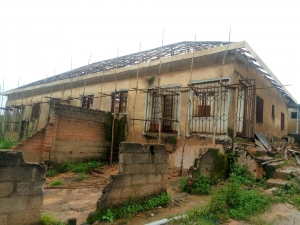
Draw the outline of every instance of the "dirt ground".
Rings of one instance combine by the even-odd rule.
[[[81,181],[74,181],[77,175],[71,172],[58,175],[52,178],[47,178],[44,189],[44,203],[42,211],[53,215],[63,221],[66,221],[71,218],[77,218],[77,224],[81,224],[85,223],[88,214],[96,209],[96,203],[102,194],[102,190],[107,183],[108,185],[108,179],[111,174],[118,174],[118,165],[100,167],[100,173],[93,172],[88,178]],[[208,203],[210,196],[198,196],[188,195],[179,190],[179,171],[178,167],[173,169],[169,169],[167,179],[168,192],[172,195],[173,199],[172,203],[166,208],[160,208],[136,214],[129,220],[127,219],[117,220],[112,224],[121,225],[140,225],[165,218],[182,214],[189,209]],[[272,206],[270,210],[259,217],[258,220],[266,221],[274,225],[295,225],[300,224],[300,212],[290,204],[277,204]],[[49,187],[49,184],[55,180],[62,180],[64,185],[56,187]],[[245,222],[233,221],[229,221],[227,225],[245,225]]]

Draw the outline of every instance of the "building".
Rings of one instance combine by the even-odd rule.
[[[84,108],[82,113],[91,111],[112,113],[116,119],[126,118],[126,126],[125,137],[126,141],[145,143],[164,143],[170,152],[170,165],[188,167],[192,165],[194,160],[204,149],[214,146],[220,147],[230,145],[235,137],[253,138],[254,132],[261,131],[265,136],[272,135],[278,137],[288,134],[288,104],[296,104],[295,100],[265,64],[246,42],[242,41],[234,43],[214,42],[182,42],[95,63],[78,68],[71,71],[38,81],[4,93],[8,97],[5,114],[4,130],[12,136],[22,135],[26,129],[34,133],[42,130],[49,125],[51,108],[71,106],[77,108]],[[43,156],[43,160],[56,151],[55,142],[48,143],[47,154]],[[65,159],[70,158],[69,148],[60,147],[60,152],[66,153],[55,158]],[[79,136],[85,131],[73,128],[75,134]],[[16,148],[22,150],[23,146]],[[52,128],[52,133],[57,132]]]

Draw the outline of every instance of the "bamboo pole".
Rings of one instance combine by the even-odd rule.
[[[137,96],[138,86],[139,70],[140,60],[141,44],[140,42],[139,48],[139,52],[138,61],[139,59],[138,65],[136,79],[136,83],[135,96],[133,108],[133,118],[135,118],[135,109]],[[133,134],[133,142],[135,142],[135,120],[132,120]]]
[[[105,71],[104,63],[103,65],[103,69],[102,73],[103,71],[101,85],[101,90],[100,88],[101,92],[100,90],[101,94],[100,95],[102,94],[103,84]],[[101,99],[102,101],[101,95],[99,99],[100,103],[99,101],[100,106],[99,104],[99,110],[101,110]]]
[[[88,62],[88,65],[86,67],[86,72],[84,80],[84,84],[83,95],[83,99],[85,95],[86,78],[87,78],[88,70],[89,65],[92,54],[91,52],[90,55]]]
[[[70,96],[72,99],[72,92],[73,86],[72,73],[72,56],[71,59],[71,76],[70,74],[71,82],[71,96]]]
[[[229,37],[228,44],[225,52],[223,58],[221,74],[220,78],[219,87],[219,95],[217,101],[218,101],[217,105],[217,109],[215,113],[215,107],[214,107],[213,124],[213,146],[216,147],[216,141],[217,123],[217,116],[214,114],[217,113],[220,111],[221,98],[222,90],[222,81],[224,70],[225,58],[228,51],[230,41],[231,33],[231,28],[230,26]],[[216,98],[214,102],[215,104],[216,100]],[[220,114],[221,116],[221,111]]]
[[[114,140],[114,132],[115,116],[115,106],[116,98],[117,82],[116,74],[118,63],[119,52],[117,49],[117,56],[115,68],[115,86],[114,103],[113,115],[112,132],[111,144],[110,161],[110,165],[112,165],[113,150]]]
[[[162,41],[162,45],[160,51],[160,62],[159,66],[158,81],[158,93],[159,99],[158,97],[159,101],[159,128],[158,143],[161,143],[161,119],[162,115],[161,98],[161,93],[160,80],[161,70],[162,52],[164,36],[164,28],[163,30]]]
[[[188,94],[189,95],[191,90],[191,86],[193,71],[194,58],[195,48],[196,39],[197,35],[195,33],[194,47],[192,56],[191,65],[190,74],[189,85],[189,89]],[[189,110],[191,107],[191,101],[188,95],[188,105],[186,112],[185,128],[184,130],[186,133],[189,128]],[[184,153],[186,142],[186,138],[187,134],[184,134],[183,145],[182,150],[181,163],[179,176],[183,175],[182,174],[183,164],[184,157]]]

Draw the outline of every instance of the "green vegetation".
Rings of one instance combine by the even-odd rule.
[[[171,197],[168,193],[163,193],[155,197],[147,199],[143,201],[137,201],[133,200],[124,204],[122,207],[114,209],[107,209],[107,211],[101,212],[98,213],[93,215],[89,215],[88,219],[87,220],[88,223],[93,223],[96,221],[106,221],[113,222],[113,220],[120,218],[129,218],[134,214],[141,211],[150,210],[155,208],[158,206],[166,206],[171,201]]]
[[[164,142],[167,143],[171,144],[172,145],[176,145],[177,143],[177,136],[167,136],[164,138]]]
[[[107,164],[104,162],[92,161],[81,163],[71,163],[69,160],[68,162],[61,164],[56,164],[52,165],[50,169],[47,171],[46,176],[47,177],[52,177],[60,173],[71,172],[80,173],[84,173],[89,174],[91,169],[97,168]]]
[[[64,225],[66,224],[62,222],[57,219],[52,215],[45,213],[46,214],[42,214],[40,221],[40,225]]]
[[[63,185],[64,184],[62,180],[56,180],[54,181],[49,184],[50,187]]]
[[[11,147],[16,145],[18,143],[15,141],[10,139],[6,139],[0,138],[0,149],[11,149]]]
[[[89,177],[89,175],[81,173],[79,174],[77,174],[74,180],[77,182],[84,180],[84,179],[88,179]]]
[[[275,190],[273,194],[280,199],[279,200],[279,201],[293,203],[296,207],[300,209],[300,182],[295,180],[292,180],[288,185],[282,186]]]
[[[195,181],[192,185],[189,185],[189,178],[187,177],[182,177],[180,180],[180,186],[181,190],[186,192],[188,193],[202,195],[207,195],[211,193],[211,188],[213,184],[215,184],[210,178],[208,175],[204,176],[203,176],[199,174],[198,175]]]

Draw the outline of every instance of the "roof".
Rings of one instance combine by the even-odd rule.
[[[278,79],[260,58],[251,48],[246,41],[232,43],[215,41],[195,42],[186,41],[163,46],[156,48],[123,56],[116,58],[101,61],[80,67],[67,72],[62,73],[58,75],[36,81],[20,87],[16,89],[2,93],[5,95],[11,94],[19,89],[23,89],[63,80],[71,79],[87,75],[104,71],[112,70],[116,68],[123,68],[139,64],[143,64],[162,59],[170,58],[177,55],[188,55],[187,58],[192,56],[189,53],[195,52],[195,57],[199,54],[199,55],[211,54],[228,50],[235,50],[240,54],[247,59],[247,61],[263,74],[264,77],[269,80],[270,83],[290,102],[296,103],[296,101],[290,93],[289,93]],[[206,52],[202,54],[201,52]]]

